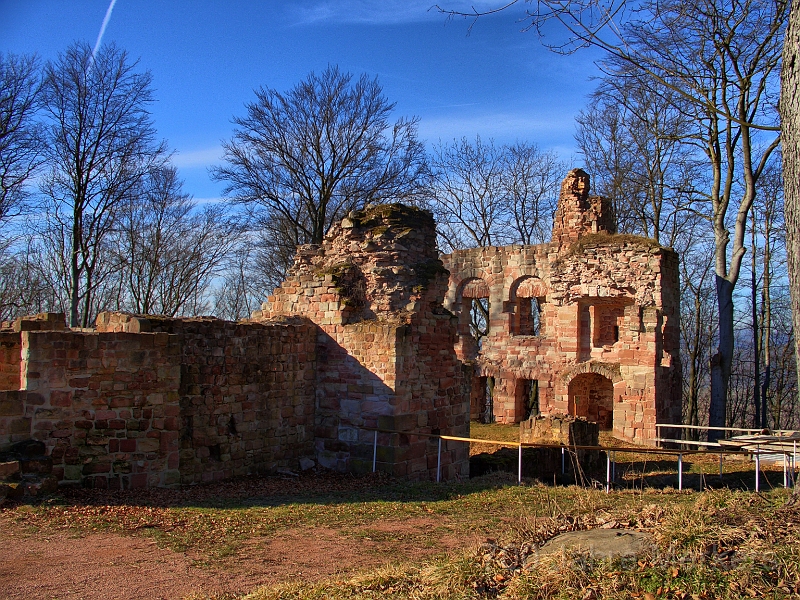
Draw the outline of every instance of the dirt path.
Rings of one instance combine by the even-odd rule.
[[[284,532],[273,538],[253,538],[244,542],[235,555],[210,563],[204,563],[205,557],[192,552],[180,553],[158,547],[151,538],[101,533],[78,538],[62,532],[42,532],[31,534],[9,519],[0,517],[0,597],[10,600],[20,600],[33,598],[67,600],[178,599],[194,593],[217,595],[247,593],[262,585],[299,578],[308,581],[401,560],[418,560],[442,551],[455,541],[447,539],[434,546],[420,546],[411,539],[413,532],[435,524],[432,520],[418,519],[374,525],[361,536],[347,536],[336,530],[321,527]],[[368,536],[376,530],[397,541],[373,540]]]

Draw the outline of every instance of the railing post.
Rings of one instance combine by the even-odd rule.
[[[436,481],[440,483],[441,469],[441,458],[442,440],[440,436],[438,439],[437,466]]]
[[[784,488],[788,488],[788,459],[787,454],[783,451],[783,482]]]
[[[520,483],[521,485],[522,479],[522,463],[523,447],[521,443],[520,443],[518,447],[518,483]]]
[[[757,494],[760,490],[760,483],[759,479],[760,471],[760,445],[757,445],[755,456],[755,490]]]
[[[565,473],[565,449],[562,445],[561,452],[561,472],[563,476]]]
[[[616,451],[613,451],[612,456],[612,467],[611,480],[614,481],[616,480]]]
[[[682,453],[678,453],[678,483],[679,491],[682,491],[683,485],[683,466]]]
[[[377,452],[377,447],[378,433],[377,428],[374,432],[373,452],[373,456],[372,473],[376,472]]]
[[[606,485],[606,491],[607,495],[610,491],[611,477],[611,453],[607,450],[607,462]]]

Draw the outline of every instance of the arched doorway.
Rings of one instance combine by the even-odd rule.
[[[573,378],[568,387],[568,410],[571,415],[583,417],[598,424],[601,429],[610,430],[613,426],[613,401],[614,393],[612,381],[605,376],[595,373],[582,373]]]

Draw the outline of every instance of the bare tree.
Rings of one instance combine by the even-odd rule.
[[[184,193],[175,167],[169,166],[152,169],[141,183],[139,189],[119,209],[114,240],[114,251],[119,269],[121,294],[128,309],[140,314],[163,314],[169,316],[198,313],[204,310],[212,279],[219,273],[223,262],[231,249],[237,242],[239,222],[226,214],[225,206],[211,205],[198,209],[189,195]]]
[[[35,118],[38,107],[40,83],[37,60],[33,57],[0,54],[0,226],[4,226],[10,218],[16,217],[20,213],[26,194],[26,186],[34,172],[41,163],[43,146],[42,131]]]
[[[373,202],[413,198],[422,188],[426,154],[416,134],[416,119],[400,119],[392,124],[389,117],[395,106],[386,99],[377,80],[363,75],[357,79],[330,66],[320,74],[311,73],[307,79],[285,93],[269,88],[256,90],[257,101],[247,105],[247,116],[234,118],[237,128],[232,139],[224,144],[226,165],[212,169],[213,177],[228,184],[224,193],[232,195],[234,201],[247,204],[270,230],[274,241],[282,246],[281,252],[293,257],[295,245],[306,243],[320,243],[331,224],[352,209]]]
[[[543,243],[548,238],[557,201],[561,178],[567,167],[551,152],[541,152],[535,144],[524,142],[508,145],[496,146],[492,140],[485,142],[478,135],[473,143],[465,138],[449,144],[440,143],[435,146],[430,162],[430,183],[428,205],[436,215],[442,247],[447,250],[495,245]]]
[[[46,213],[47,235],[60,240],[64,257],[57,266],[62,271],[61,278],[68,292],[68,313],[71,326],[88,326],[92,315],[94,297],[114,268],[102,269],[107,239],[114,229],[116,215],[121,204],[129,199],[147,173],[164,159],[164,146],[155,142],[155,132],[147,107],[152,101],[151,74],[135,72],[136,62],[130,62],[126,53],[112,45],[104,46],[94,57],[88,44],[73,44],[54,62],[46,64],[43,91],[43,106],[48,119],[48,173],[41,186],[47,202],[42,207]]]
[[[15,251],[4,254],[0,251],[0,321],[13,319],[23,315],[52,310],[58,310],[57,296],[53,292],[51,285],[41,267],[41,250],[35,244],[34,240],[29,237]]]
[[[693,147],[685,142],[692,132],[690,119],[684,110],[682,99],[670,90],[660,89],[649,80],[629,71],[606,76],[590,99],[590,106],[576,117],[578,126],[575,138],[591,172],[595,175],[596,189],[613,201],[620,231],[644,235],[668,246],[676,245],[677,225],[679,211],[694,210],[697,197],[694,187],[698,172],[698,161]]]
[[[466,137],[449,144],[440,143],[435,146],[430,161],[431,180],[430,205],[436,217],[442,248],[447,252],[455,249],[510,244],[513,238],[511,229],[510,208],[503,184],[505,149],[495,145],[493,141],[483,142],[478,135],[473,144]]]
[[[568,38],[550,46],[564,53],[589,44],[608,52],[607,68],[621,73],[630,69],[679,95],[697,124],[693,137],[699,150],[706,156],[707,182],[704,192],[711,209],[711,222],[715,240],[715,276],[719,322],[718,348],[712,364],[712,399],[708,423],[712,426],[724,426],[734,346],[734,315],[733,294],[744,259],[748,213],[757,191],[758,181],[779,141],[776,100],[783,36],[789,11],[789,0],[769,0],[765,2],[704,0],[647,0],[633,4],[622,0],[538,0],[529,15],[533,29],[553,19],[563,24]],[[481,15],[474,11],[465,15],[476,18]]]
[[[552,232],[552,221],[557,206],[561,181],[568,166],[552,151],[541,151],[534,143],[518,142],[505,148],[505,166],[501,182],[506,201],[510,208],[514,233],[514,243],[535,244],[548,242]]]

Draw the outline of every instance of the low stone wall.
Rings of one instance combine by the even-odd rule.
[[[2,390],[0,394],[0,450],[16,442],[31,438],[31,421],[26,416],[26,406],[28,399],[27,391],[13,390]]]
[[[166,486],[179,483],[178,435],[180,410],[177,391],[180,382],[179,339],[167,334],[138,335],[123,333],[101,333],[62,331],[29,331],[22,333],[23,359],[23,383],[27,391],[25,402],[25,419],[30,422],[30,436],[45,443],[49,455],[53,461],[53,473],[61,483],[82,483],[87,486],[116,488]]]
[[[585,419],[565,416],[541,416],[533,417],[520,423],[520,442],[525,443],[560,444],[571,446],[577,445],[582,446],[597,446],[599,442],[599,428],[597,423]]]
[[[151,331],[165,331],[179,335],[181,346],[180,365],[180,464],[181,482],[185,484],[217,480],[270,471],[280,467],[296,469],[300,458],[314,456],[316,329],[309,321],[298,319],[259,323],[237,323],[207,318],[197,319],[150,320]]]
[[[599,427],[597,423],[583,418],[566,415],[532,417],[520,423],[520,439],[521,443],[560,444],[568,447],[583,446],[599,446]],[[570,450],[570,458],[565,461],[565,468],[570,472],[579,467],[586,472],[594,471],[601,463],[601,451],[585,449]],[[538,459],[533,462],[536,476],[546,473],[551,473],[559,469],[562,458],[560,449],[536,448]]]
[[[0,391],[0,451],[19,441],[34,439],[43,442],[53,463],[53,474],[62,484],[79,483],[85,486],[120,488],[152,487],[217,480],[285,467],[296,468],[303,457],[313,456],[315,356],[317,329],[305,320],[258,323],[234,323],[212,318],[186,319],[149,318],[103,314],[97,331],[53,331],[31,330],[0,335],[20,338],[17,354],[22,389]]]

